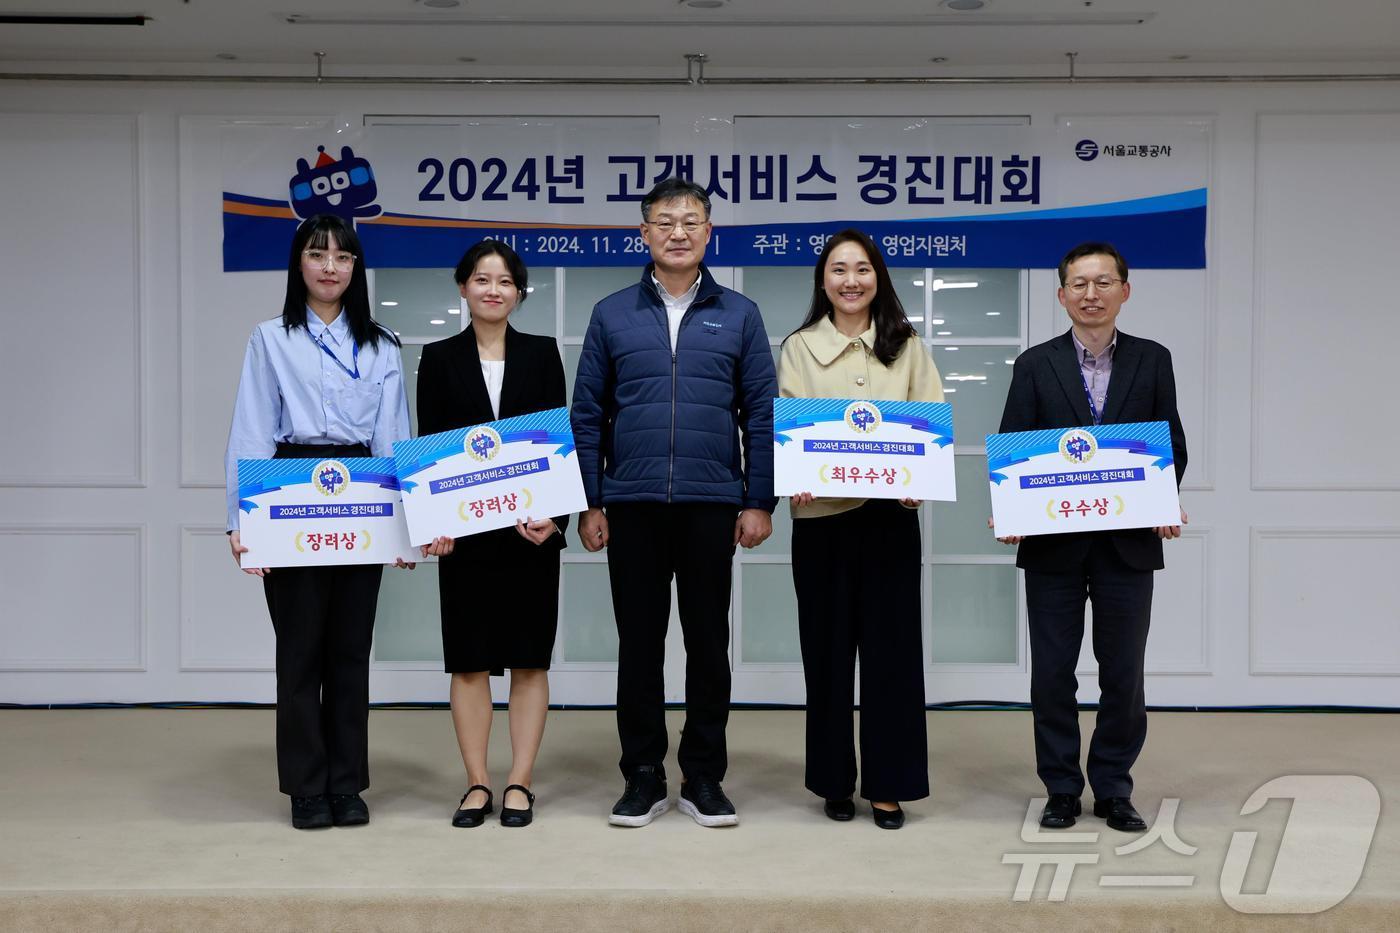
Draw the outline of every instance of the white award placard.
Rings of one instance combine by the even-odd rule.
[[[1002,537],[1180,525],[1180,508],[1169,425],[1164,421],[1156,422],[1099,425],[987,435],[986,446],[995,534]]]
[[[956,493],[951,406],[947,403],[827,398],[775,398],[774,403],[775,494],[783,497],[810,491],[815,497],[902,499],[955,501]]]
[[[242,567],[276,567],[378,563],[393,564],[398,557],[410,562],[418,559],[418,550],[410,545],[392,458],[296,459],[238,460],[240,543],[249,550],[239,558]]]
[[[567,408],[562,407],[395,443],[394,462],[400,482],[411,542],[426,544],[438,536],[459,537],[513,525],[519,520],[539,520],[587,509]]]

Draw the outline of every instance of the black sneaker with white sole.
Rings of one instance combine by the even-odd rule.
[[[700,779],[690,779],[683,782],[678,803],[679,809],[693,818],[698,824],[708,827],[719,827],[737,825],[738,819],[734,806],[724,793],[719,781]]]
[[[624,792],[613,808],[609,820],[610,825],[629,827],[645,826],[668,809],[669,805],[665,780],[662,772],[654,765],[644,765],[636,768],[628,775]]]

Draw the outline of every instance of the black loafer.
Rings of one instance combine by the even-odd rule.
[[[1082,811],[1080,799],[1075,795],[1064,793],[1055,793],[1050,795],[1040,817],[1039,823],[1041,827],[1051,829],[1061,829],[1073,826]]]
[[[1093,811],[1096,817],[1105,818],[1109,827],[1122,832],[1143,832],[1147,827],[1145,821],[1132,805],[1129,797],[1110,797],[1095,800]]]
[[[309,797],[291,797],[292,824],[295,829],[313,829],[326,828],[333,825],[333,816],[331,804],[327,795],[322,794]]]
[[[330,803],[334,825],[338,827],[362,825],[369,823],[369,813],[367,805],[359,794],[331,794]]]
[[[500,822],[502,826],[511,827],[523,827],[528,825],[532,822],[535,797],[530,790],[520,784],[512,784],[507,786],[503,792],[503,805],[500,812]],[[509,808],[504,803],[506,796],[513,790],[520,791],[527,799],[527,807],[523,809]]]
[[[879,828],[892,830],[901,828],[905,821],[904,811],[897,804],[895,809],[891,811],[877,808],[872,805],[872,812],[874,821]]]
[[[851,797],[841,800],[829,799],[825,800],[823,811],[829,819],[836,821],[851,821],[855,814],[855,806]]]
[[[493,794],[489,788],[478,784],[470,787],[459,803],[459,807],[455,812],[452,819],[452,826],[460,828],[470,828],[482,825],[486,816],[493,812]],[[470,794],[477,790],[483,790],[486,794],[486,803],[481,807],[468,809],[461,806]]]

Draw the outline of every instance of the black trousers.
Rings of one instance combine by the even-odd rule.
[[[860,657],[860,756],[862,772],[860,797],[882,801],[909,801],[929,796],[927,740],[921,628],[921,545],[917,512],[889,500],[872,500],[857,509],[825,517],[797,519],[792,528],[792,567],[798,606],[798,623],[807,692],[805,787],[826,799],[844,799],[853,795],[857,778],[853,716],[856,657]]]
[[[1144,660],[1153,591],[1153,572],[1128,568],[1106,538],[1098,538],[1088,550],[1082,568],[1066,574],[1025,570],[1031,658],[1031,700],[1033,709],[1037,771],[1048,792],[1080,795],[1086,781],[1080,767],[1080,737],[1075,670],[1084,633],[1084,611],[1086,596],[1093,608],[1093,650],[1099,666],[1100,705],[1088,754],[1087,779],[1097,798],[1131,795],[1133,784],[1130,771],[1145,741],[1147,726],[1144,690]]]
[[[736,506],[705,503],[621,503],[607,506],[609,528],[608,567],[619,641],[617,719],[622,751],[619,767],[625,775],[641,764],[662,767],[668,743],[664,714],[664,658],[671,599],[671,580],[674,575],[686,655],[686,717],[677,756],[684,777],[722,781],[727,768],[726,730],[730,700],[729,617]]]
[[[379,564],[274,568],[264,579],[265,596],[276,635],[276,741],[280,791],[291,796],[358,793],[369,786],[367,739],[369,691],[369,663],[376,606],[383,567]],[[364,446],[325,446],[280,444],[277,457],[340,457],[369,456]]]

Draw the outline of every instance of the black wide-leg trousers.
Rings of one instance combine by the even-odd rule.
[[[625,776],[640,765],[657,765],[663,775],[668,742],[664,713],[664,662],[673,575],[686,653],[685,721],[678,750],[678,761],[684,778],[723,780],[727,767],[726,731],[730,698],[729,617],[736,506],[706,503],[620,503],[607,506],[609,530],[608,567],[619,641],[618,656],[617,721],[622,750],[619,766]]]
[[[857,775],[853,718],[856,657],[860,657],[860,722],[861,798],[880,801],[910,801],[929,796],[927,739],[921,627],[921,546],[918,513],[890,500],[872,500],[857,509],[824,517],[796,519],[792,529],[792,567],[798,606],[798,622],[807,692],[805,787],[828,800],[853,796]]]
[[[1070,572],[1025,571],[1031,662],[1031,686],[1037,771],[1048,792],[1080,795],[1086,782],[1081,768],[1076,669],[1085,627],[1084,610],[1087,597],[1093,608],[1092,643],[1099,670],[1100,701],[1087,761],[1088,781],[1097,799],[1131,796],[1133,784],[1130,772],[1145,742],[1147,727],[1144,686],[1144,663],[1153,589],[1153,571],[1132,569],[1121,560],[1109,539],[1097,538],[1088,551],[1082,567]]]

